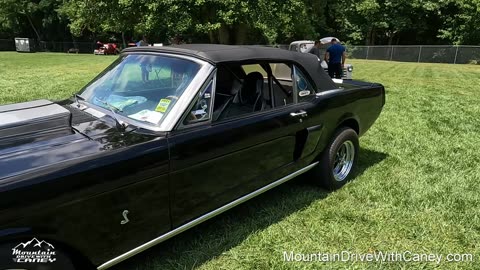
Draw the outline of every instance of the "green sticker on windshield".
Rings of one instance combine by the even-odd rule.
[[[155,111],[165,113],[167,109],[171,102],[171,100],[167,99],[161,99],[157,106],[156,107]]]

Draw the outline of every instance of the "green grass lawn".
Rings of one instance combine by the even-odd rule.
[[[48,53],[37,53],[31,54],[27,53],[5,52],[0,52],[0,103],[12,103],[37,99],[47,99],[56,100],[68,97],[78,90],[92,79],[109,64],[116,58],[113,56],[102,56],[74,54]]]
[[[387,103],[379,119],[360,141],[361,151],[356,178],[339,191],[328,193],[310,183],[303,177],[289,182],[114,267],[120,269],[283,269],[480,269],[480,67],[471,65],[426,64],[352,60],[354,67],[354,78],[383,83],[387,90]],[[0,103],[16,102],[42,98],[57,99],[68,97],[115,59],[114,57],[86,55],[0,53]],[[472,262],[400,262],[379,263],[371,262],[284,262],[283,251],[299,253],[332,253],[346,251],[354,253],[395,252],[429,253],[442,254],[444,259],[448,253],[473,253]]]

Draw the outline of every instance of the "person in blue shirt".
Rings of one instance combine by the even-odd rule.
[[[325,59],[324,59],[328,64],[328,72],[330,77],[333,78],[341,79],[345,62],[346,57],[345,48],[340,44],[338,42],[334,37],[331,41],[331,45],[327,50],[325,54]]]
[[[145,36],[143,36],[141,40],[136,43],[137,48],[138,47],[143,46],[149,46],[149,45],[147,41],[147,37]]]

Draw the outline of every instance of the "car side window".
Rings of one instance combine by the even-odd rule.
[[[275,107],[285,106],[294,103],[293,96],[292,69],[291,67],[285,63],[270,63],[270,67],[272,71],[272,88],[273,88],[271,93]]]
[[[267,72],[261,64],[228,64],[219,66],[217,72],[217,84],[215,92],[215,97],[213,117],[213,122],[242,116],[257,112],[266,110],[271,108],[268,96],[269,89],[268,82],[268,76]]]
[[[206,87],[198,93],[196,100],[190,110],[183,122],[184,125],[188,125],[192,124],[206,121],[210,119],[212,111],[211,109],[212,97],[212,93],[214,82],[214,80],[210,80],[210,81]]]
[[[258,72],[265,78],[268,76],[266,71],[264,69],[260,64],[246,64],[248,65],[243,65],[241,66],[243,70],[247,75],[253,72]]]
[[[294,94],[296,95],[298,102],[301,102],[306,101],[311,99],[313,95],[317,94],[316,93],[313,87],[301,70],[296,66],[294,66],[293,71],[293,78],[294,78],[293,82],[293,86]]]
[[[290,63],[280,62],[267,62],[263,61],[253,64],[230,64],[223,67],[219,67],[217,71],[217,84],[215,92],[214,112],[213,113],[212,122],[238,117],[262,111],[265,111],[294,104],[299,100],[298,95],[301,94],[300,101],[305,96],[315,94],[310,84],[300,70]]]

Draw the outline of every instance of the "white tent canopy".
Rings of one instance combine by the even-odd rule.
[[[321,38],[320,41],[323,44],[327,44],[331,43],[332,38],[333,39],[336,39],[340,44],[341,42],[338,38],[332,37],[323,37],[325,38]]]

